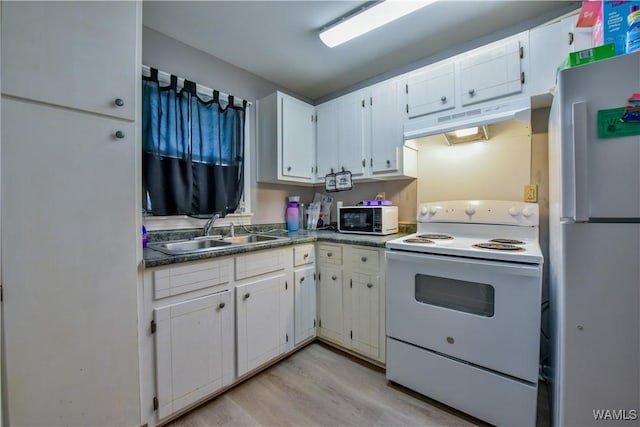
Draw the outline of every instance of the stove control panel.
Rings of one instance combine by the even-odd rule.
[[[528,203],[516,201],[488,200],[455,200],[453,201],[430,202],[420,203],[418,210],[417,222],[445,222],[468,223],[499,224],[537,227],[539,222],[538,207],[537,203]]]

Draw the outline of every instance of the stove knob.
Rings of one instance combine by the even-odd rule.
[[[513,207],[509,208],[509,211],[508,211],[511,216],[516,216],[520,214],[520,212],[517,207]]]
[[[476,213],[476,209],[473,207],[468,207],[465,209],[465,213],[470,216],[475,214]]]
[[[433,206],[429,207],[429,214],[432,216],[436,214],[437,212],[437,207]]]
[[[533,213],[529,208],[525,207],[522,211],[522,215],[527,218],[531,217],[533,214]]]
[[[428,211],[427,207],[425,206],[423,206],[420,211],[420,216],[424,217],[425,216],[427,215]]]

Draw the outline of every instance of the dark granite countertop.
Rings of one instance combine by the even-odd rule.
[[[282,237],[285,236],[290,239],[265,242],[249,245],[242,245],[227,247],[213,251],[179,255],[168,255],[149,248],[143,249],[144,268],[150,268],[160,266],[192,261],[208,259],[250,252],[266,249],[296,245],[304,243],[313,243],[317,241],[384,248],[387,241],[400,237],[405,234],[395,234],[384,236],[365,235],[353,234],[345,234],[327,230],[305,231],[290,233],[262,233],[265,234],[271,234]]]

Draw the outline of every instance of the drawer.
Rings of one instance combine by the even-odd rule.
[[[263,252],[251,253],[244,255],[236,256],[235,261],[235,278],[238,280],[259,275],[281,270],[285,269],[286,265],[286,251],[283,249]],[[289,257],[289,264],[291,261]]]
[[[373,249],[352,248],[350,252],[350,263],[353,270],[357,271],[361,271],[369,273],[378,272],[380,269],[380,251]]]
[[[329,264],[342,265],[342,247],[337,245],[322,244],[318,246],[318,255],[319,259],[322,263]]]
[[[294,266],[296,267],[301,265],[312,264],[315,262],[315,247],[312,243],[307,245],[301,245],[293,247],[294,255]]]
[[[228,283],[231,279],[232,259],[201,262],[157,270],[152,272],[153,282],[154,298],[159,299],[192,291],[220,285]]]

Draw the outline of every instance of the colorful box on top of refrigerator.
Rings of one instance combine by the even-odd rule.
[[[629,22],[628,17],[634,12],[640,9],[640,1],[632,0],[606,0],[601,2],[601,11],[597,14],[595,24],[593,27],[593,46],[599,46],[604,44],[613,43],[615,46],[615,52],[617,56],[627,52],[627,33],[629,29]]]

